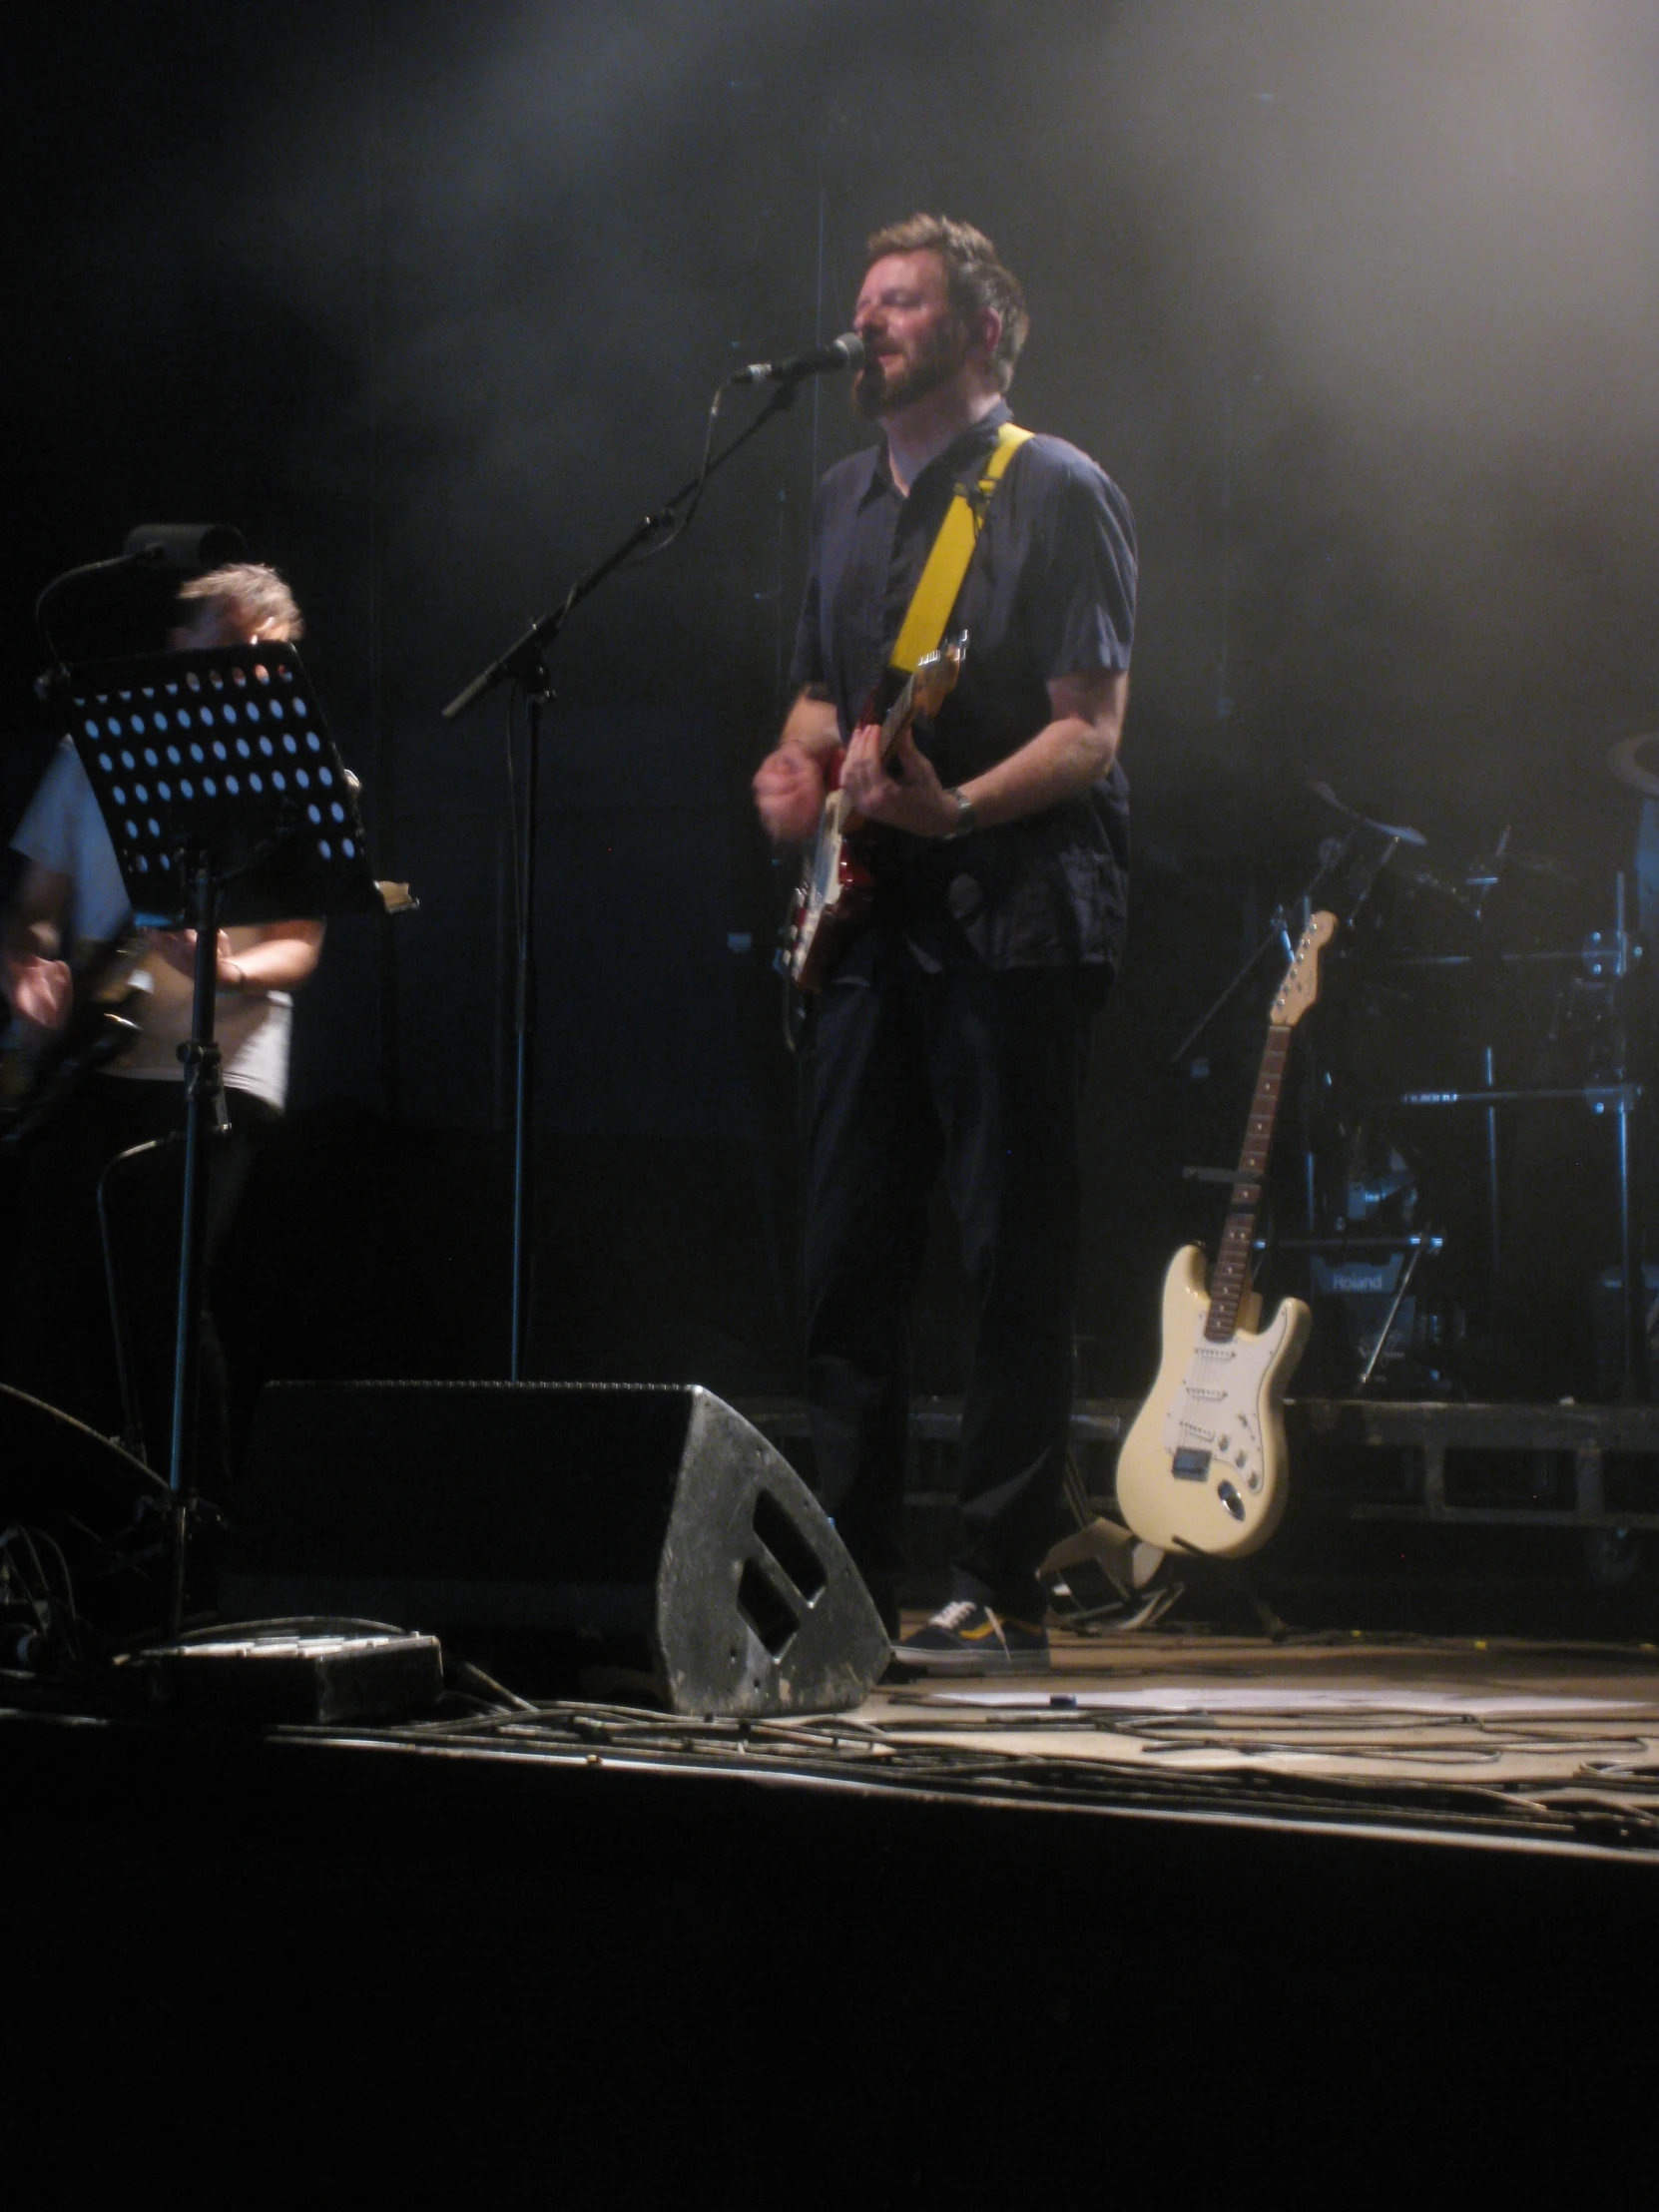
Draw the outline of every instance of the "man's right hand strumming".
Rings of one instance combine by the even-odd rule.
[[[62,939],[62,924],[68,901],[68,878],[29,862],[0,921],[0,979],[17,1020],[47,1031],[62,1029],[68,1021],[74,996],[70,965],[57,955]]]
[[[799,744],[785,743],[768,756],[755,776],[752,786],[760,818],[770,836],[779,843],[805,841],[814,835],[827,794],[827,779],[818,759]]]
[[[829,788],[829,765],[839,747],[839,734],[833,704],[803,691],[788,714],[780,744],[762,764],[752,783],[758,813],[769,834],[779,843],[806,841],[815,834]]]
[[[8,960],[6,982],[15,1017],[45,1030],[60,1030],[69,1020],[73,994],[71,972],[66,961],[26,956]]]

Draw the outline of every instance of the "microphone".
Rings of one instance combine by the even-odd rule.
[[[813,351],[774,361],[753,362],[733,371],[728,380],[733,384],[793,384],[818,374],[847,369],[856,370],[866,357],[862,339],[854,332],[846,332]]]

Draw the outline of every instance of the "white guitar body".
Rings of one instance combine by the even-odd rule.
[[[1119,1511],[1135,1535],[1166,1550],[1184,1549],[1224,1558],[1245,1556],[1267,1542],[1282,1516],[1286,1499],[1283,1401],[1310,1333],[1310,1309],[1288,1297],[1259,1334],[1240,1324],[1225,1341],[1212,1342],[1204,1334],[1210,1311],[1207,1264],[1202,1249],[1192,1245],[1177,1253],[1166,1275],[1163,1303],[1161,1364],[1156,1382],[1120,1450],[1116,1481]]]
[[[837,940],[867,907],[870,878],[845,841],[844,822],[850,811],[844,793],[837,789],[830,794],[825,805],[811,862],[799,885],[783,952],[783,971],[803,991],[820,988]]]

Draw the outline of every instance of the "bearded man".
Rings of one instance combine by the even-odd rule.
[[[810,837],[833,780],[869,826],[860,842],[875,881],[872,910],[811,1002],[803,1049],[806,1353],[819,1490],[893,1632],[908,1413],[907,1316],[922,1260],[929,1189],[941,1167],[959,1231],[975,1320],[964,1401],[952,1600],[894,1653],[901,1666],[958,1673],[1041,1668],[1049,1662],[1039,1562],[1052,1539],[1069,1438],[1079,1196],[1079,1111],[1090,1028],[1118,963],[1126,919],[1127,788],[1117,757],[1127,697],[1136,579],[1133,520],[1117,486],[1078,449],[1047,435],[1027,439],[988,498],[978,484],[1009,412],[1004,398],[1029,325],[1021,289],[980,231],[924,214],[874,234],[852,321],[865,349],[852,400],[884,439],[827,473],[813,511],[809,575],[792,668],[798,697],[753,789],[765,828],[780,842]],[[918,723],[883,763],[878,722],[868,709],[957,486],[978,498],[978,537],[948,625],[970,639],[961,677],[930,725]]]

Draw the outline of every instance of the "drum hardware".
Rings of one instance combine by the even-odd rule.
[[[1413,1242],[1386,1313],[1382,1321],[1358,1382],[1356,1395],[1363,1394],[1368,1386],[1385,1348],[1423,1252],[1430,1248],[1430,1239],[1420,1238]],[[1440,1239],[1431,1240],[1431,1249],[1440,1250]]]
[[[1424,834],[1412,828],[1381,823],[1350,807],[1340,799],[1329,783],[1319,779],[1309,779],[1307,788],[1332,809],[1358,826],[1372,830],[1398,843],[1419,847],[1426,846],[1428,840]]]
[[[1349,926],[1368,900],[1379,875],[1402,845],[1424,845],[1427,839],[1415,830],[1382,825],[1346,806],[1327,783],[1315,780],[1308,785],[1315,795],[1347,819],[1351,826],[1343,836],[1321,842],[1316,870],[1299,894],[1274,906],[1265,935],[1217,997],[1211,1003],[1171,1055],[1170,1066],[1181,1066],[1218,1016],[1244,986],[1268,953],[1277,948],[1288,961],[1294,955],[1297,936],[1305,929],[1317,905],[1333,906]],[[1364,831],[1383,839],[1381,850],[1367,855],[1362,847]]]
[[[1455,883],[1447,881],[1419,862],[1413,861],[1406,866],[1406,875],[1413,887],[1431,892],[1472,915],[1477,911],[1469,894],[1468,882]]]
[[[1392,955],[1375,962],[1378,971],[1503,967],[1542,967],[1554,965],[1583,965],[1592,960],[1605,963],[1611,950],[1598,947],[1595,940],[1599,933],[1592,933],[1592,937],[1576,947],[1552,949],[1504,950],[1491,953],[1417,953]],[[1628,972],[1642,957],[1642,946],[1632,939],[1624,957],[1626,964],[1615,971],[1618,976]]]
[[[1498,1151],[1498,1109],[1512,1106],[1582,1102],[1596,1115],[1616,1116],[1615,1169],[1623,1313],[1624,1388],[1631,1395],[1641,1387],[1647,1372],[1641,1286],[1636,1279],[1630,1122],[1641,1100],[1643,1086],[1628,1074],[1628,1041],[1620,1015],[1618,988],[1638,967],[1642,950],[1627,928],[1627,881],[1622,869],[1615,874],[1613,928],[1589,932],[1574,950],[1499,955],[1501,959],[1570,964],[1583,970],[1583,981],[1569,979],[1564,990],[1595,991],[1614,1018],[1605,1078],[1577,1084],[1497,1084],[1493,1046],[1481,1046],[1482,1085],[1398,1092],[1394,1103],[1409,1108],[1472,1106],[1484,1113],[1488,1224],[1491,1265],[1495,1279],[1502,1251]],[[1558,1000],[1550,1041],[1557,1041],[1562,1000]]]
[[[1659,772],[1644,765],[1641,757],[1645,749],[1651,747],[1659,749],[1659,731],[1649,731],[1629,737],[1614,744],[1606,755],[1607,766],[1616,780],[1647,798],[1659,798]]]
[[[1310,1294],[1315,1300],[1342,1308],[1353,1331],[1354,1352],[1362,1365],[1351,1394],[1364,1395],[1386,1355],[1401,1360],[1413,1350],[1412,1340],[1421,1325],[1437,1319],[1429,1313],[1406,1312],[1407,1342],[1395,1344],[1395,1332],[1423,1256],[1438,1257],[1444,1250],[1444,1236],[1427,1228],[1420,1231],[1356,1237],[1346,1235],[1282,1239],[1279,1250],[1303,1256],[1307,1262]]]
[[[1396,1094],[1393,1103],[1413,1107],[1463,1105],[1477,1105],[1491,1108],[1500,1105],[1585,1101],[1598,1114],[1610,1109],[1620,1114],[1634,1111],[1643,1087],[1634,1081],[1573,1086],[1526,1086],[1506,1088],[1483,1087],[1466,1090],[1424,1090]],[[1483,1048],[1489,1060],[1490,1047]]]
[[[1623,1287],[1624,1389],[1628,1396],[1647,1371],[1637,1270],[1631,1120],[1646,1088],[1646,1070],[1632,1065],[1626,988],[1646,967],[1622,873],[1614,875],[1611,926],[1545,928],[1549,885],[1576,885],[1575,872],[1548,853],[1519,847],[1507,825],[1466,865],[1447,866],[1414,826],[1375,820],[1311,779],[1311,792],[1343,819],[1342,833],[1322,843],[1313,885],[1349,920],[1370,900],[1370,928],[1349,932],[1344,962],[1354,1015],[1300,1088],[1310,1119],[1299,1164],[1295,1225],[1307,1235],[1276,1238],[1277,1251],[1302,1256],[1314,1295],[1346,1302],[1349,1327],[1359,1336],[1348,1387],[1376,1391],[1383,1370],[1400,1355],[1400,1317],[1418,1309],[1415,1326],[1439,1324],[1427,1353],[1463,1337],[1466,1311],[1492,1300],[1485,1332],[1468,1331],[1468,1357],[1487,1358],[1507,1341],[1506,1301],[1517,1288],[1541,1314],[1550,1300],[1572,1296],[1559,1268],[1504,1289],[1520,1218],[1551,1202],[1530,1172],[1506,1195],[1499,1162],[1508,1155],[1499,1143],[1511,1109],[1579,1104],[1614,1121],[1619,1280]],[[1351,1157],[1368,1126],[1430,1108],[1469,1107],[1482,1116],[1477,1152],[1460,1167],[1461,1142],[1432,1147],[1428,1192],[1435,1228],[1428,1230],[1417,1151],[1400,1135],[1373,1126],[1372,1156]],[[1275,910],[1263,941],[1180,1045],[1180,1065],[1275,944],[1282,946],[1300,902],[1286,899]],[[1615,748],[1609,762],[1622,781],[1659,800],[1659,730]],[[1437,1273],[1432,1312],[1423,1305],[1421,1253],[1453,1263],[1449,1277]],[[1355,1228],[1387,1233],[1373,1249],[1364,1290]],[[1549,1125],[1526,1124],[1519,1151],[1555,1145]],[[1186,1180],[1224,1185],[1231,1170],[1187,1170]],[[1449,999],[1423,985],[1444,971]],[[1654,747],[1653,768],[1633,758],[1643,744]],[[1558,1169],[1572,1177],[1572,1152],[1558,1153]],[[1391,898],[1373,896],[1386,870]]]
[[[1609,936],[1595,930],[1586,936],[1580,954],[1586,973],[1596,981],[1623,980],[1641,959],[1642,947],[1623,928],[1624,879],[1622,874],[1618,877],[1620,914],[1618,927]]]

